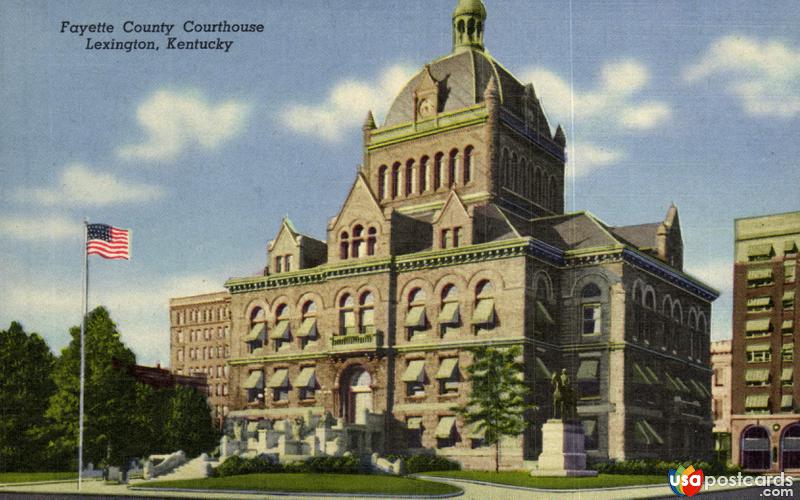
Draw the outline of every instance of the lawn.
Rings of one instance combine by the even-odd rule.
[[[0,484],[9,483],[34,482],[42,481],[65,480],[77,479],[77,472],[0,472]]]
[[[451,485],[404,477],[351,474],[313,474],[291,473],[263,473],[191,480],[157,481],[137,484],[136,487],[161,488],[178,488],[224,490],[248,490],[284,492],[313,492],[357,494],[418,495],[434,495],[456,493],[462,490]]]
[[[423,473],[422,475],[481,481],[493,483],[533,488],[552,489],[569,489],[602,488],[656,484],[667,484],[667,479],[665,475],[631,475],[601,474],[595,477],[532,477],[528,471],[507,471],[498,473],[485,471],[440,471]]]

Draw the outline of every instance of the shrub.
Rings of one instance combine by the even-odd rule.
[[[390,454],[383,457],[393,462],[399,458],[404,460],[405,474],[411,474],[434,471],[455,470],[460,470],[461,467],[459,463],[440,456],[423,454],[415,455]]]
[[[600,473],[609,474],[650,475],[666,475],[670,469],[676,469],[682,465],[687,466],[691,464],[697,469],[702,469],[705,475],[736,475],[741,469],[737,466],[732,466],[716,461],[709,462],[688,460],[684,461],[662,461],[651,459],[645,459],[643,460],[633,460],[606,462],[596,464],[592,467]]]
[[[246,459],[239,456],[233,456],[225,460],[222,464],[215,468],[212,475],[215,477],[222,477],[236,475],[256,473],[283,472],[284,469],[282,465],[273,461],[267,457],[262,456]]]
[[[219,477],[258,473],[277,473],[281,472],[294,473],[327,473],[354,474],[367,471],[362,469],[360,460],[356,457],[351,456],[339,457],[314,457],[307,460],[283,464],[274,461],[268,457],[264,455],[252,458],[243,458],[239,456],[231,456],[213,471],[212,476]]]

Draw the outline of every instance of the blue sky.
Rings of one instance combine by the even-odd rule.
[[[68,326],[79,323],[83,218],[133,229],[132,262],[92,260],[90,305],[106,304],[142,363],[168,362],[168,297],[220,289],[226,277],[255,274],[265,265],[266,245],[287,213],[301,231],[323,238],[327,220],[336,213],[352,181],[361,153],[359,128],[368,107],[380,118],[404,80],[423,64],[450,51],[450,16],[456,0],[407,0],[401,5],[362,0],[239,2],[22,2],[0,2],[0,177],[0,326],[17,319],[59,349],[66,344]],[[733,218],[799,209],[800,9],[796,2],[713,1],[581,1],[569,2],[519,0],[487,1],[486,45],[491,54],[524,82],[532,81],[551,121],[566,125],[569,153],[568,210],[589,210],[613,226],[661,220],[672,201],[679,206],[689,271],[724,292],[713,308],[712,337],[729,337]],[[123,22],[176,24],[172,37],[215,39],[217,34],[187,34],[180,29],[185,20],[212,23],[264,23],[264,33],[222,34],[234,42],[229,52],[172,50],[142,51],[85,50],[86,37],[60,32],[61,24],[114,23],[114,34],[91,34],[95,39],[148,39],[165,46],[164,36],[122,33]]]

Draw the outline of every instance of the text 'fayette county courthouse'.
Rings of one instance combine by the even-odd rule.
[[[713,448],[710,406],[709,311],[718,292],[683,272],[682,240],[677,208],[670,207],[663,221],[632,226],[612,227],[587,212],[564,213],[565,136],[560,126],[553,133],[532,84],[523,84],[489,55],[484,46],[485,8],[480,0],[460,0],[452,18],[453,52],[426,65],[400,90],[380,127],[369,113],[363,127],[363,162],[338,214],[330,220],[325,242],[300,233],[286,218],[268,247],[269,263],[263,275],[229,279],[226,294],[175,299],[171,305],[171,361],[174,371],[208,374],[217,407],[230,420],[259,421],[326,413],[356,425],[366,410],[384,415],[383,439],[371,445],[384,452],[433,452],[460,461],[467,468],[488,468],[493,462],[493,450],[450,409],[466,401],[470,388],[465,375],[473,346],[522,346],[526,382],[540,411],[529,414],[529,427],[521,436],[503,441],[502,467],[521,468],[524,460],[535,460],[541,450],[541,425],[551,414],[550,374],[565,368],[579,389],[578,415],[584,426],[590,459],[665,458],[705,455]]]

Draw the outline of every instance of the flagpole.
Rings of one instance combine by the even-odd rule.
[[[89,281],[88,266],[88,253],[87,249],[88,239],[88,218],[84,222],[84,241],[83,248],[84,252],[82,309],[83,309],[80,334],[80,385],[79,408],[79,439],[78,462],[78,490],[81,491],[82,481],[83,457],[83,431],[84,409],[84,390],[85,368],[85,339],[86,319],[88,312],[88,285]]]

